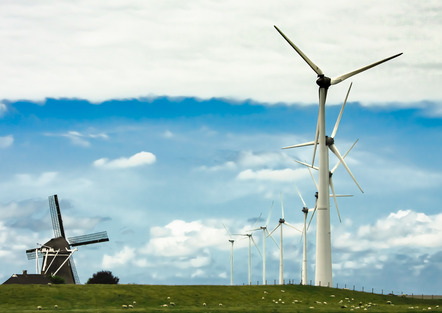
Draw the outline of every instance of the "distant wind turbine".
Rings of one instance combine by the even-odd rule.
[[[302,212],[304,213],[304,220],[302,233],[303,239],[303,258],[302,263],[301,284],[303,285],[307,285],[308,283],[308,276],[307,271],[308,267],[307,258],[307,217],[309,212],[312,211],[316,210],[317,194],[317,192],[315,195],[316,199],[315,204],[315,208],[313,209],[309,209],[306,204],[299,190],[297,190],[299,196],[303,204]]]
[[[280,228],[280,256],[279,277],[279,283],[280,285],[284,284],[283,267],[283,226],[284,224],[302,233],[301,231],[292,225],[287,222],[284,217],[284,210],[282,196],[281,194],[281,205],[282,217],[279,219],[278,224],[270,233],[268,236],[271,236],[274,231],[279,228]]]
[[[261,253],[253,237],[252,231],[248,231],[248,232],[240,234],[235,234],[233,235],[239,236],[243,236],[248,237],[249,250],[248,265],[248,284],[251,285],[251,243],[253,242],[260,255]],[[252,227],[255,228],[261,218],[262,212],[259,217],[258,217],[254,226]]]
[[[231,244],[230,260],[231,270],[231,274],[230,285],[233,285],[233,248],[235,240],[233,239],[231,234],[225,225],[223,224],[224,227],[229,236],[229,240],[228,240]]]
[[[263,269],[262,272],[262,284],[265,285],[267,284],[266,277],[266,237],[269,235],[268,226],[270,219],[273,207],[274,202],[272,200],[272,204],[266,221],[264,225],[257,228],[252,229],[251,232],[261,230],[263,231],[263,241],[262,260]],[[270,238],[274,241],[273,237]]]
[[[338,161],[338,162],[330,172],[329,177],[330,188],[332,192],[333,193],[329,196],[334,198],[335,205],[337,212],[340,223],[341,221],[342,223],[341,218],[338,206],[337,197],[350,197],[353,195],[336,195],[335,191],[332,178],[334,173],[338,167],[341,163],[341,161]],[[315,184],[315,185],[318,190],[318,185],[310,169],[312,168],[316,170],[319,170],[319,168],[315,166],[311,166],[310,164],[303,162],[302,162],[295,160],[295,162],[296,162],[303,165],[307,167],[311,176],[312,179]],[[344,155],[343,158],[344,160],[348,154],[353,148],[358,141],[358,138]],[[311,217],[307,228],[309,228],[311,222],[316,211],[316,206],[315,204],[315,208]],[[316,198],[318,197],[316,193]]]
[[[327,77],[319,67],[314,63],[280,30],[275,25],[274,27],[280,34],[311,68],[316,73],[318,77],[316,81],[319,87],[319,108],[317,125],[314,143],[314,149],[312,163],[313,167],[317,147],[319,144],[319,184],[317,210],[318,210],[317,219],[316,254],[316,258],[315,285],[329,286],[333,286],[332,275],[331,240],[330,219],[329,178],[329,170],[328,147],[345,165],[345,162],[339,152],[334,145],[334,140],[327,139],[325,132],[326,131],[325,118],[325,105],[328,88],[332,85],[338,84],[348,78],[401,55],[402,53],[398,54],[353,71],[334,78]],[[347,170],[352,177],[350,170],[346,167]]]

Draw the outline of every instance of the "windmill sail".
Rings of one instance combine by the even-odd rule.
[[[109,239],[106,231],[101,231],[103,232],[100,232],[89,234],[71,237],[67,238],[71,246],[78,246],[91,244],[109,241]]]
[[[75,284],[79,284],[81,283],[79,278],[75,264],[73,257],[71,257],[69,261]]]
[[[60,208],[57,195],[53,195],[48,197],[52,222],[54,234],[55,239],[56,238],[61,237],[65,238],[64,228],[60,210]]]

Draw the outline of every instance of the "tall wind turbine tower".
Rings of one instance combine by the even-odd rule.
[[[233,237],[232,236],[230,232],[224,224],[223,225],[226,231],[229,236],[229,241],[231,245],[230,258],[230,285],[232,285],[234,284],[233,279],[233,252],[234,244],[235,240],[231,238]]]
[[[319,145],[319,181],[317,209],[316,261],[315,281],[315,285],[324,286],[332,286],[332,269],[331,246],[330,213],[329,184],[329,162],[328,147],[335,154],[350,174],[352,175],[341,155],[334,145],[334,141],[332,137],[327,137],[325,133],[326,129],[325,120],[325,107],[327,92],[329,87],[339,83],[350,77],[401,55],[401,53],[395,55],[364,67],[334,78],[327,77],[319,67],[315,64],[280,30],[275,25],[274,27],[280,34],[295,50],[311,68],[317,74],[317,78],[316,82],[319,87],[319,111],[314,146],[312,166],[314,162],[317,145]]]
[[[284,210],[282,196],[281,194],[281,209],[282,217],[279,219],[278,224],[269,234],[268,236],[270,236],[274,233],[279,226],[280,228],[280,255],[279,276],[279,284],[282,285],[284,284],[284,278],[283,274],[284,270],[283,265],[283,226],[284,224],[302,233],[301,231],[292,225],[287,222],[284,217]]]
[[[273,201],[271,206],[269,214],[266,221],[265,225],[251,230],[252,232],[262,230],[263,232],[263,251],[261,255],[262,257],[262,267],[263,265],[262,274],[262,284],[265,285],[267,284],[266,277],[266,239],[269,234],[268,227],[273,207]],[[275,243],[277,245],[272,236],[271,238]]]

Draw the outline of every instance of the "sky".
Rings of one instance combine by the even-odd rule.
[[[335,139],[341,153],[360,140],[345,159],[365,193],[361,193],[342,166],[332,176],[337,193],[354,195],[338,200],[341,223],[331,200],[333,284],[378,292],[441,294],[442,265],[441,154],[442,129],[441,48],[441,1],[342,1],[311,3],[303,1],[135,1],[0,1],[0,189],[0,281],[24,270],[35,272],[35,263],[26,259],[25,251],[53,237],[47,196],[58,194],[67,237],[107,230],[110,242],[80,247],[73,257],[82,283],[98,270],[110,270],[124,283],[151,284],[230,284],[230,234],[242,234],[258,225],[263,227],[271,211],[269,229],[275,227],[281,215],[281,199],[287,221],[302,229],[303,215],[298,189],[309,207],[314,207],[316,187],[307,169],[293,161],[311,160],[312,147],[285,150],[281,147],[313,140],[318,110],[317,76],[274,29],[275,24],[331,78],[402,52],[402,56],[329,88],[326,112],[327,131],[330,135],[351,81],[352,89]],[[284,278],[299,283],[301,275],[302,242],[300,233],[287,227],[284,231]],[[236,235],[234,249],[234,284],[248,283],[248,240]],[[278,279],[279,248],[267,238],[267,283]],[[308,234],[309,280],[314,281],[316,224],[312,221]],[[252,282],[262,282],[262,259],[259,251],[252,246]],[[262,252],[262,233],[253,233],[257,245]],[[337,162],[333,155],[329,158],[332,165]]]

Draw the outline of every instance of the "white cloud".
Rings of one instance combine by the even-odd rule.
[[[248,172],[251,168],[255,169],[259,168],[263,168],[267,169],[277,167],[283,167],[295,164],[292,158],[287,155],[288,154],[282,153],[267,152],[261,153],[256,153],[247,149],[246,151],[241,151],[236,159],[228,161],[222,164],[210,167],[206,166],[199,167],[200,170],[213,172],[225,170],[247,169]]]
[[[0,118],[4,116],[8,109],[6,105],[7,104],[1,103],[0,104]]]
[[[0,137],[0,148],[6,148],[11,147],[14,141],[14,137],[11,135],[6,136]]]
[[[255,168],[264,167],[269,168],[282,165],[295,164],[293,159],[284,153],[269,152],[267,153],[255,153],[252,151],[242,151],[239,156],[238,160],[238,164],[244,168]]]
[[[88,139],[107,139],[109,138],[107,134],[103,133],[93,134],[95,133],[81,133],[77,131],[69,131],[60,135],[56,134],[47,134],[45,135],[52,136],[58,136],[65,137],[69,139],[73,145],[84,147],[88,147],[92,145]]]
[[[202,166],[198,168],[199,170],[203,171],[214,172],[228,170],[233,170],[237,169],[237,167],[236,163],[232,161],[228,161],[223,164],[209,167],[207,166]]]
[[[136,249],[126,246],[121,250],[121,251],[114,255],[113,256],[105,254],[103,257],[102,262],[102,267],[106,269],[112,269],[116,267],[119,267],[124,266],[133,261],[134,261],[136,255],[135,250]]]
[[[304,179],[309,175],[303,171],[299,169],[291,169],[288,168],[284,169],[276,170],[266,169],[254,171],[249,169],[243,171],[238,174],[237,179],[242,180],[254,180],[261,181],[259,180],[273,181],[288,182],[292,182],[296,181],[300,179]]]
[[[274,22],[331,76],[342,74],[398,52],[407,47],[406,55],[361,75],[365,82],[359,93],[364,101],[391,101],[401,97],[407,101],[424,98],[441,99],[441,91],[434,85],[440,69],[440,61],[432,51],[440,49],[440,42],[434,42],[440,28],[438,1],[424,1],[415,3],[393,0],[388,2],[377,0],[368,8],[364,5],[340,1],[332,3],[322,2],[320,11],[310,2],[294,3],[288,0],[271,3],[264,1],[225,2],[192,0],[180,5],[153,1],[108,1],[92,3],[82,0],[70,2],[2,2],[0,8],[0,19],[2,23],[2,43],[9,48],[0,57],[0,66],[7,79],[2,86],[2,97],[9,99],[43,99],[47,97],[77,97],[100,101],[108,99],[144,96],[149,92],[157,95],[250,98],[271,102],[286,101],[312,102],[315,98],[314,74],[272,27]],[[382,51],[373,47],[373,42],[379,42]],[[427,74],[430,65],[435,74]],[[374,54],[372,58],[367,57],[367,50]],[[344,61],[342,51],[346,52]]]
[[[169,139],[174,137],[175,136],[170,130],[166,130],[163,134],[163,137]]]
[[[153,164],[156,160],[156,156],[149,152],[142,151],[128,158],[123,157],[118,159],[110,160],[106,158],[102,158],[94,161],[93,165],[97,167],[116,169],[120,169],[136,167]]]
[[[58,176],[58,172],[45,172],[37,176],[29,174],[19,174],[15,175],[15,176],[17,180],[18,184],[26,186],[36,186],[34,187],[46,186],[50,184],[51,183],[53,183]]]
[[[202,249],[219,245],[225,242],[225,230],[221,227],[215,227],[212,221],[199,221],[187,222],[180,220],[175,220],[163,227],[153,227],[151,230],[151,238],[145,249],[146,253],[158,256],[168,257],[189,256],[195,256]],[[191,262],[200,262],[202,259],[198,259]]]
[[[400,210],[395,213],[392,213],[384,219],[378,219],[374,225],[364,225],[359,227],[356,233],[344,232],[337,231],[337,235],[334,239],[334,246],[337,248],[355,252],[364,251],[379,251],[389,249],[397,249],[404,248],[415,249],[442,248],[442,241],[439,239],[442,238],[442,214],[428,215],[408,210]]]

